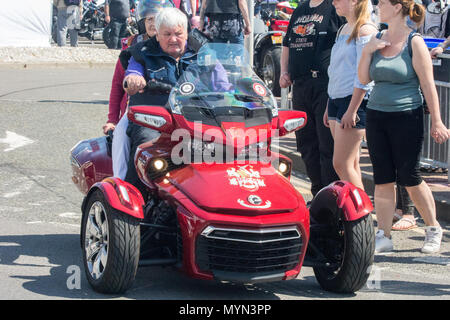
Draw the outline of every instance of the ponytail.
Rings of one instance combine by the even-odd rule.
[[[425,10],[423,6],[414,2],[411,4],[410,5],[408,14],[411,20],[417,24],[421,24],[423,22],[425,15]]]
[[[421,24],[423,22],[425,15],[425,8],[422,4],[418,4],[413,0],[390,0],[391,4],[394,5],[398,3],[402,5],[402,12],[403,16],[409,16],[411,20],[417,24]]]

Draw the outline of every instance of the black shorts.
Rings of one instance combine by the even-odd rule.
[[[373,166],[374,178],[375,184],[397,183],[404,186],[414,186],[419,185],[422,181],[420,174],[419,167],[421,151],[424,139],[424,131],[423,108],[419,108],[412,110],[397,112],[383,112],[367,109],[366,135],[370,158]]]
[[[328,103],[328,120],[334,120],[341,124],[342,117],[348,109],[352,96],[352,95],[342,98],[333,99],[329,98]],[[357,120],[355,128],[364,129],[366,125],[366,110],[367,100],[363,100],[360,106],[357,111]]]

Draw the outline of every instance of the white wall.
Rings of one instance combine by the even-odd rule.
[[[0,47],[10,46],[17,47],[50,47],[52,15],[52,0],[0,0]]]

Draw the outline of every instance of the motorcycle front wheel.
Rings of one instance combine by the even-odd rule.
[[[131,286],[135,278],[139,260],[140,246],[140,228],[138,220],[119,211],[111,207],[105,199],[101,190],[96,190],[89,199],[83,216],[81,230],[81,239],[83,259],[86,274],[88,281],[94,290],[101,293],[123,293]]]
[[[370,268],[373,263],[374,251],[374,229],[371,214],[355,221],[345,221],[341,214],[339,217],[333,229],[335,231],[328,233],[327,238],[321,239],[320,244],[321,250],[330,262],[330,267],[321,266],[313,268],[317,280],[322,288],[328,291],[339,293],[354,293],[363,287],[366,283],[370,273]]]

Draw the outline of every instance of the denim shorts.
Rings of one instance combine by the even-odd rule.
[[[329,98],[328,103],[328,120],[334,120],[341,124],[342,115],[343,116],[347,110],[351,100],[352,96],[351,95],[346,97],[342,98],[333,99]],[[355,128],[361,129],[365,129],[366,125],[366,110],[367,100],[363,100],[357,112],[357,120],[359,117],[359,121],[357,121]]]

